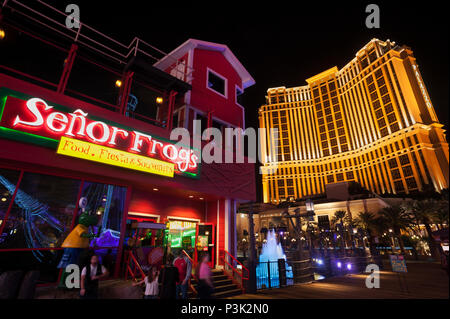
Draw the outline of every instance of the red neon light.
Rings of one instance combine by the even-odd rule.
[[[89,118],[87,113],[80,109],[68,113],[56,110],[45,101],[39,98],[32,98],[26,101],[9,95],[6,100],[0,126],[58,140],[63,136],[74,138],[105,146],[123,150],[129,152],[174,163],[178,173],[189,172],[196,174],[198,170],[198,158],[191,149],[176,146],[172,143],[164,141],[142,132],[123,129],[106,123],[102,121],[96,121]]]

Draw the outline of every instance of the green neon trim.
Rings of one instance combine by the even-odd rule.
[[[0,127],[0,136],[10,139],[15,140],[20,142],[36,144],[45,147],[52,148],[56,148],[59,142],[58,140],[53,139],[29,133],[19,131],[3,127]]]

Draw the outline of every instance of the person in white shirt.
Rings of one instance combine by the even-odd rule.
[[[98,299],[98,291],[99,279],[106,278],[109,274],[107,269],[99,263],[98,255],[93,255],[90,260],[90,265],[82,269],[81,278],[81,284],[80,297],[83,299]]]
[[[143,298],[146,299],[157,299],[159,294],[159,285],[158,281],[159,273],[158,269],[154,266],[152,266],[148,273],[148,275],[142,280],[132,285],[135,286],[140,285],[144,283],[145,283],[145,292]]]

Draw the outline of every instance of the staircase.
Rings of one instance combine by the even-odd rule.
[[[225,274],[223,270],[219,269],[212,269],[212,276],[214,288],[213,298],[225,298],[242,294],[242,290],[238,286],[237,284],[233,283],[231,279]],[[197,291],[197,283],[195,279],[191,279],[191,283]],[[193,292],[189,291],[188,297],[191,298],[195,297]]]

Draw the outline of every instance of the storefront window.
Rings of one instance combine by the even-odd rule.
[[[197,223],[196,222],[176,220],[171,220],[168,224],[168,241],[169,245],[172,249],[177,248],[181,248],[187,250],[189,250],[195,246],[195,242],[196,228]]]
[[[77,180],[25,172],[16,195],[13,208],[4,226],[2,237],[3,239],[0,245],[0,249],[25,248],[46,248],[59,247],[70,230],[80,185],[80,181]],[[42,261],[43,252],[37,251],[32,251],[37,260]]]
[[[18,171],[2,169],[0,167],[0,230],[5,221],[5,217],[17,184],[19,178],[20,172]],[[3,235],[0,239],[0,245],[3,241]]]
[[[73,222],[78,223],[78,218],[83,210],[98,217],[98,223],[90,226],[90,232],[99,235],[91,240],[90,246],[102,257],[102,263],[113,271],[119,244],[120,230],[126,195],[126,188],[111,185],[95,183],[62,177],[25,172],[21,180],[12,206],[9,215],[5,217],[20,176],[20,171],[0,169],[0,220],[4,225],[0,242],[0,270],[13,269],[38,269],[41,273],[39,282],[53,282],[57,280],[59,271],[57,267],[63,253],[61,246],[71,230]],[[81,187],[81,197],[85,198],[86,206],[75,211]]]
[[[83,183],[82,197],[86,198],[87,202],[86,210],[90,213],[98,215],[98,223],[92,227],[92,231],[99,236],[93,239],[90,244],[91,247],[98,248],[97,251],[101,255],[106,252],[108,248],[119,246],[120,231],[126,196],[126,188],[112,185],[88,182]]]

